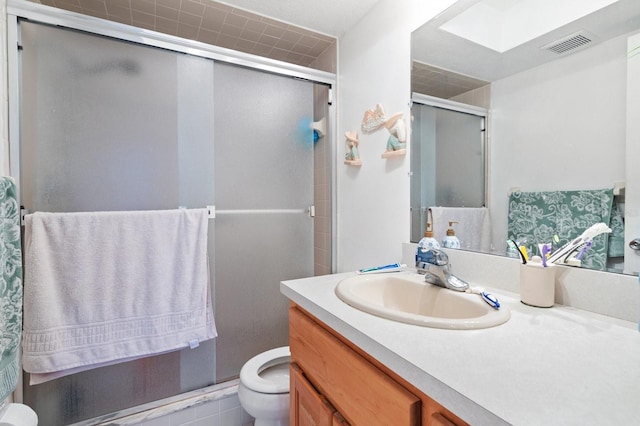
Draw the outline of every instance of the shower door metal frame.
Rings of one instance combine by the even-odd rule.
[[[336,85],[336,74],[218,47],[199,42],[84,15],[22,0],[7,0],[7,20],[8,96],[9,159],[10,174],[20,186],[20,76],[18,47],[19,45],[19,20],[24,19],[43,24],[53,25],[139,44],[178,52],[275,74],[309,81],[309,82],[328,86],[330,90],[327,121],[332,143],[330,147],[332,163],[330,181],[332,205],[331,210],[331,271],[336,272],[336,237],[337,233],[336,188],[335,180],[337,159],[335,120],[336,109],[331,91]],[[15,392],[17,403],[22,401],[22,385],[20,382]]]

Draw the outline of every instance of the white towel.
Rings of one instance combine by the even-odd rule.
[[[477,251],[489,251],[491,248],[491,232],[490,217],[488,209],[484,207],[478,208],[456,207],[431,207],[428,209],[432,212],[434,236],[440,244],[445,235],[451,221],[455,221],[459,223],[453,225],[456,235],[460,241],[462,248]]]
[[[211,306],[207,252],[207,232],[208,222],[206,209],[189,210],[182,209],[162,211],[103,212],[81,213],[36,213],[25,217],[25,257],[23,369],[32,374],[32,384],[87,369],[184,348],[217,336]]]

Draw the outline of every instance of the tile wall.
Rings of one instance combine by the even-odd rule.
[[[450,99],[455,101],[488,109],[490,109],[491,103],[491,84],[487,84],[479,88],[474,89],[452,98]]]
[[[316,216],[314,222],[314,276],[332,274],[331,265],[332,208],[331,191],[331,184],[332,158],[331,143],[316,144],[314,151],[314,203],[316,210]],[[314,121],[320,120],[328,110],[328,87],[315,84],[314,92]],[[335,44],[316,59],[315,64],[318,68],[335,68],[337,55]],[[327,138],[331,135],[330,121],[327,115],[326,119],[327,127]],[[341,146],[339,139],[333,146]]]
[[[198,41],[209,44],[308,67],[323,66],[328,62],[316,62],[317,57],[337,43],[335,38],[253,13],[211,0],[30,0],[30,1],[108,20]],[[336,73],[336,68],[316,68],[324,71]]]
[[[463,93],[471,91],[480,87],[485,86],[488,82],[464,75],[456,73],[416,61],[413,60],[411,74],[411,91],[445,99],[450,99]]]

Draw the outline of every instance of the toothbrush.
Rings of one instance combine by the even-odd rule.
[[[592,240],[590,240],[584,245],[578,254],[575,258],[578,260],[582,260],[581,259],[585,253],[592,245]]]
[[[501,307],[500,303],[496,297],[492,294],[487,292],[483,287],[471,287],[465,291],[468,293],[480,295],[483,300],[492,307],[497,310]]]
[[[557,250],[547,259],[547,261],[553,263],[565,258],[571,253],[597,236],[603,233],[610,233],[613,231],[603,222],[594,224],[573,240]]]
[[[497,310],[500,309],[500,304],[497,298],[492,294],[485,292],[481,292],[480,294],[483,300],[492,307]]]
[[[517,244],[513,239],[510,239],[506,241],[511,248],[516,250],[520,256],[522,261],[522,264],[526,264],[527,262],[525,255]]]
[[[547,258],[549,254],[550,254],[552,249],[552,245],[550,244],[543,244],[541,245],[542,263],[543,267],[547,267]]]

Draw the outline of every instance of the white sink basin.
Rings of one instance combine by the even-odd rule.
[[[465,293],[442,288],[425,282],[423,275],[406,273],[388,273],[352,276],[339,282],[335,290],[338,297],[346,303],[358,309],[371,314],[395,321],[429,327],[449,329],[476,329],[492,327],[505,323],[510,317],[510,310],[503,305],[498,310],[490,306],[477,294]]]

